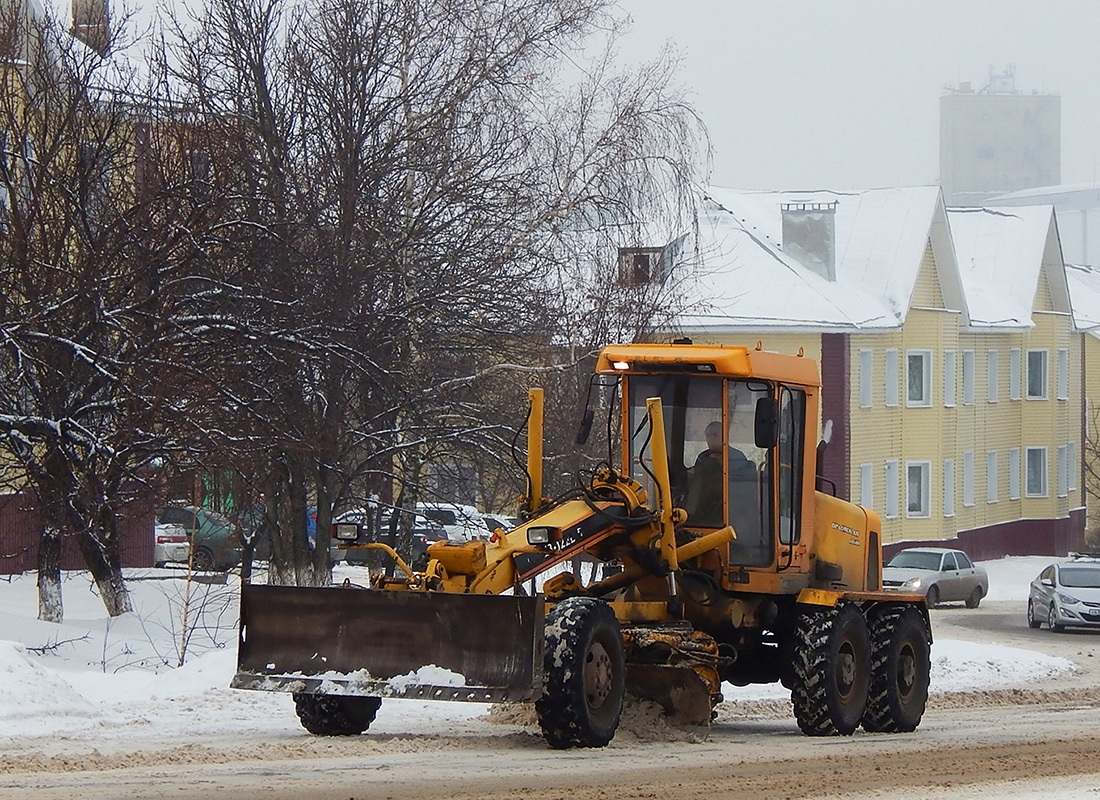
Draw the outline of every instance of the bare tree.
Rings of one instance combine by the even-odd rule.
[[[327,0],[291,6],[282,0],[212,0],[199,15],[174,21],[162,64],[176,102],[200,118],[221,196],[227,197],[217,250],[209,250],[223,312],[224,394],[240,401],[224,407],[227,453],[263,487],[277,582],[328,581],[328,525],[332,512],[383,482],[398,486],[391,503],[410,508],[424,491],[425,464],[441,459],[500,467],[518,421],[500,414],[500,398],[520,395],[529,378],[482,380],[493,365],[572,360],[600,338],[638,335],[667,300],[666,281],[617,288],[616,249],[660,213],[684,209],[701,128],[671,82],[672,59],[666,54],[632,74],[613,74],[610,52],[584,65],[575,57],[588,35],[611,24],[603,0],[454,0],[450,2]],[[317,508],[317,536],[312,548],[305,534],[305,510]]]

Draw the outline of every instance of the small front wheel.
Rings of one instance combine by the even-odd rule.
[[[983,596],[982,590],[980,586],[976,586],[967,598],[965,602],[966,607],[971,609],[978,608],[979,605]]]
[[[1030,629],[1039,629],[1041,625],[1041,620],[1036,617],[1034,602],[1030,599],[1029,599],[1027,607],[1027,622]]]
[[[374,720],[382,701],[380,697],[340,696],[303,693],[295,693],[293,697],[297,714],[304,728],[315,735],[334,736],[347,736],[360,734],[367,730]]]
[[[1054,602],[1052,601],[1049,605],[1047,624],[1050,631],[1053,632],[1060,632],[1064,630],[1064,626],[1057,622],[1057,610]]]
[[[926,603],[929,608],[934,608],[938,605],[940,597],[940,592],[936,584],[929,587],[926,596]]]

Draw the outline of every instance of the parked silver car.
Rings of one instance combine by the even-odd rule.
[[[1027,610],[1028,627],[1039,628],[1044,621],[1052,632],[1060,632],[1066,627],[1100,628],[1100,559],[1088,558],[1080,558],[1069,561],[1053,564],[1047,567],[1031,582]]]
[[[905,549],[897,553],[883,569],[883,590],[925,595],[929,608],[945,601],[964,601],[968,608],[977,608],[982,600],[988,593],[988,577],[984,568],[973,563],[964,551],[945,548],[922,547]]]

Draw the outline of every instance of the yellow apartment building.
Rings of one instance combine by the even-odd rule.
[[[937,186],[838,192],[747,192],[710,187],[705,191],[694,243],[684,248],[683,284],[688,304],[674,332],[700,342],[754,346],[818,359],[822,373],[821,429],[828,442],[822,468],[841,496],[876,509],[883,517],[883,541],[890,551],[911,543],[951,543],[979,558],[1028,553],[1055,554],[1080,547],[1083,538],[1081,345],[1075,331],[1052,208],[947,210]]]

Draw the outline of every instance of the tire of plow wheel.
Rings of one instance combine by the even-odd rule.
[[[919,725],[927,702],[930,673],[930,637],[922,614],[915,608],[900,606],[887,606],[871,617],[872,667],[871,689],[862,724],[865,730],[875,732],[912,732]]]
[[[831,609],[808,610],[799,615],[795,630],[794,661],[791,696],[797,723],[803,734],[814,736],[851,735],[863,718],[869,692],[871,675],[870,638],[866,621],[858,606],[847,603]]]
[[[602,601],[591,598],[568,598],[557,603],[547,616],[544,658],[544,690],[535,705],[539,723],[545,738],[553,749],[606,746],[613,737],[620,721],[625,687],[625,670],[623,648],[619,624],[611,608]]]
[[[295,693],[293,697],[297,714],[303,727],[312,734],[327,736],[347,736],[360,734],[367,730],[374,720],[382,701],[380,697],[363,697],[324,695],[301,693]]]

